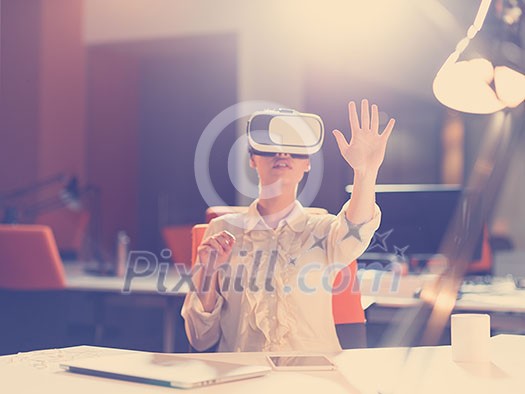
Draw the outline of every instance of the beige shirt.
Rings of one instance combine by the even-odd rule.
[[[347,220],[345,214],[348,202],[336,217],[330,214],[320,215],[308,214],[297,200],[291,213],[279,223],[275,230],[267,226],[256,208],[257,200],[250,205],[247,213],[225,215],[211,221],[204,238],[224,230],[231,232],[237,238],[228,263],[218,271],[218,299],[212,312],[205,312],[196,293],[191,292],[187,295],[181,313],[185,320],[186,331],[192,346],[199,350],[205,350],[219,341],[219,351],[310,351],[325,352],[341,350],[335,329],[332,312],[332,283],[338,271],[353,261],[365,251],[375,231],[379,227],[381,213],[376,204],[374,216],[369,222],[356,226]]]

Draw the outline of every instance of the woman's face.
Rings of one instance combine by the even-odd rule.
[[[296,187],[302,179],[305,172],[310,171],[310,160],[306,158],[292,158],[290,154],[286,153],[278,153],[271,157],[261,156],[253,153],[250,158],[250,166],[256,170],[258,174],[261,186],[280,185],[284,187],[292,186]]]

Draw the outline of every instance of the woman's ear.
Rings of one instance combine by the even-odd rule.
[[[310,160],[308,159],[306,168],[305,172],[310,172],[311,168]]]
[[[252,154],[251,156],[250,154],[249,163],[250,167],[255,169],[256,168],[256,164],[254,159]]]

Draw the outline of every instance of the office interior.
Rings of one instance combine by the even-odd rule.
[[[365,255],[357,261],[364,317],[357,331],[348,324],[337,331],[344,349],[388,346],[450,345],[450,313],[481,312],[492,316],[491,334],[525,334],[525,208],[521,200],[525,192],[525,136],[522,100],[483,114],[448,105],[437,98],[433,85],[440,69],[473,24],[482,1],[424,0],[270,1],[68,0],[1,0],[0,5],[0,208],[3,243],[0,252],[0,355],[82,345],[160,352],[191,352],[180,313],[183,297],[175,291],[143,291],[141,285],[124,292],[124,277],[130,251],[141,251],[156,257],[143,270],[192,264],[192,227],[206,222],[210,206],[246,206],[255,198],[257,177],[248,165],[245,136],[248,113],[255,108],[290,108],[322,116],[326,132],[313,189],[303,195],[303,204],[337,213],[349,196],[354,175],[340,155],[331,131],[336,128],[349,133],[347,103],[365,98],[380,106],[382,126],[392,116],[397,121],[378,177],[377,198],[387,224],[379,229]],[[483,27],[460,55],[467,59],[499,53],[493,66],[506,61],[497,43],[513,39],[512,68],[525,73],[525,3],[521,0],[495,0],[490,3]],[[418,330],[396,343],[401,330],[410,331],[410,318],[401,305],[419,301],[434,279],[451,275],[459,310],[450,307],[436,336],[426,336],[432,319],[423,313]],[[16,241],[11,232],[29,228],[44,234]],[[421,219],[418,238],[404,239],[406,227]],[[439,254],[452,245],[459,238],[456,256]],[[510,88],[518,96],[522,95],[523,78]],[[478,297],[483,308],[476,307],[470,296]],[[16,253],[7,252],[7,245],[18,247]],[[468,209],[460,203],[467,194]]]

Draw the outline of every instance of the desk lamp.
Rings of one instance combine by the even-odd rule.
[[[0,195],[0,205],[4,210],[4,216],[1,223],[12,224],[20,222],[27,216],[34,216],[40,213],[49,211],[65,207],[69,209],[78,210],[81,206],[79,197],[80,197],[77,178],[73,176],[68,178],[65,174],[60,173],[24,187],[4,193]],[[63,186],[57,195],[36,202],[28,206],[21,206],[20,200],[26,197],[39,193],[48,188],[58,184],[62,184]]]
[[[517,140],[524,126],[525,73],[525,2],[521,0],[497,0],[492,9],[490,0],[482,0],[474,22],[470,27],[465,38],[458,43],[455,50],[446,60],[437,73],[433,85],[434,94],[441,103],[460,112],[472,114],[487,114],[488,126],[472,171],[466,186],[468,202],[473,214],[468,218],[462,217],[460,208],[456,213],[439,250],[450,263],[444,273],[432,285],[423,287],[420,297],[423,302],[421,306],[401,312],[399,319],[402,323],[392,328],[385,338],[385,346],[434,345],[438,343],[456,302],[456,297],[475,247],[476,240],[473,234],[477,234],[492,212]],[[466,60],[460,60],[468,46],[482,28],[487,14],[496,16],[495,24],[499,28],[491,58],[492,62],[479,56]]]
[[[524,0],[496,0],[493,11],[498,20],[496,37],[492,46],[491,62],[486,58],[477,56],[469,60],[459,60],[469,44],[481,29],[491,6],[491,0],[482,0],[474,22],[468,29],[467,36],[458,43],[454,52],[447,58],[434,79],[433,90],[436,97],[442,104],[464,113],[479,114],[490,114],[490,123],[467,186],[470,196],[470,205],[477,214],[466,220],[457,215],[456,221],[449,229],[447,237],[442,246],[444,253],[453,263],[434,285],[423,289],[421,298],[427,301],[431,306],[425,331],[421,340],[423,344],[437,343],[442,332],[454,307],[456,296],[460,287],[473,250],[472,228],[480,228],[488,219],[496,202],[515,143],[523,126],[523,102],[525,98],[525,49],[525,27],[524,21],[525,4]]]
[[[497,43],[490,60],[479,55],[469,60],[460,60],[466,49],[482,28],[491,4],[492,0],[482,0],[473,24],[468,28],[467,35],[457,45],[454,51],[445,61],[439,70],[433,82],[433,93],[438,100],[446,106],[461,112],[477,114],[491,114],[506,108],[514,108],[520,105],[525,99],[525,61],[520,34],[523,34],[520,21],[523,17],[524,7],[522,0],[512,0],[498,1],[496,5],[503,23],[502,31],[505,36]]]

